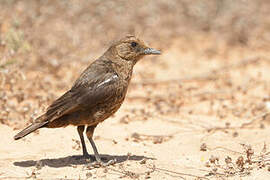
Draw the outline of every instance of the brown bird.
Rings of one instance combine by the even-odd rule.
[[[104,166],[115,162],[112,160],[106,163],[102,162],[92,137],[93,137],[94,130],[98,124],[106,119],[116,112],[120,107],[124,100],[132,74],[134,65],[145,55],[157,54],[161,54],[161,52],[152,48],[147,47],[143,42],[134,36],[126,36],[126,37],[115,43],[99,58],[91,64],[88,67],[75,82],[72,88],[55,101],[48,107],[47,112],[39,117],[30,125],[13,137],[17,140],[40,128],[54,128],[65,127],[69,125],[77,126],[77,130],[81,141],[83,153],[83,157],[87,158],[90,157],[86,148],[83,134],[86,125],[86,135],[89,140],[94,152],[94,154],[97,164]]]

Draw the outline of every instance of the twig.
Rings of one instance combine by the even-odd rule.
[[[250,120],[249,122],[245,123],[242,124],[241,127],[242,128],[249,125],[254,124],[252,123],[256,122],[256,120],[263,118],[265,118],[268,114],[269,116],[270,112],[266,112],[264,113],[259,115]]]
[[[196,177],[194,178],[208,179],[208,178],[202,176],[198,176],[191,174],[183,173],[169,170],[161,168],[155,167],[155,169],[159,171],[166,172],[179,175],[183,176]]]
[[[245,155],[245,153],[232,150],[224,147],[219,146],[217,147],[211,148],[207,147],[208,150],[212,151],[220,149],[231,152],[231,153]]]
[[[148,168],[152,170],[140,173],[137,173],[125,170],[124,170],[122,166],[118,167],[121,169],[119,170],[112,168],[108,167],[108,169],[113,171],[116,172],[123,174],[125,176],[127,176],[133,178],[137,178],[141,175],[149,175],[155,171],[156,169],[155,165],[152,166],[154,167]]]
[[[270,158],[267,159],[255,160],[250,161],[253,163],[256,163],[264,161],[264,162],[269,161],[270,161]]]
[[[270,112],[266,112],[264,113],[259,115],[253,118],[248,122],[244,123],[240,126],[236,126],[222,127],[214,127],[205,129],[208,131],[206,132],[213,132],[221,130],[236,129],[252,129],[255,127],[246,127],[252,124],[254,124],[254,121],[255,123],[258,119],[265,118],[268,114],[269,116]]]

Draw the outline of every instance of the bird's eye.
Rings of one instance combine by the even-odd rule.
[[[135,42],[131,42],[131,46],[134,47],[138,46],[137,45],[137,43]]]

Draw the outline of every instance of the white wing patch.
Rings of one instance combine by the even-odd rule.
[[[96,86],[98,87],[108,83],[115,80],[116,79],[118,79],[118,75],[114,74],[116,75],[114,75],[111,77],[105,80]]]

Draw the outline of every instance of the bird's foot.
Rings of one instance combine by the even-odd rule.
[[[102,167],[106,167],[112,165],[116,163],[116,159],[112,159],[112,160],[107,161],[109,162],[104,162],[100,160],[92,162],[86,165],[88,169],[98,168]]]

